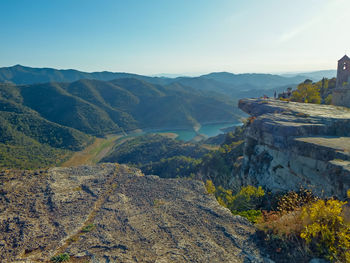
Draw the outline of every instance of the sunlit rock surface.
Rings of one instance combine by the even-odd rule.
[[[311,189],[316,193],[325,197],[334,195],[342,198],[346,197],[346,192],[350,187],[350,109],[345,107],[287,102],[270,99],[244,99],[239,101],[239,106],[242,110],[251,115],[250,126],[246,135],[243,168],[239,178],[234,178],[246,183],[250,183],[264,186],[274,191],[298,190],[301,186]]]
[[[207,194],[202,182],[183,179],[161,179],[155,176],[143,176],[140,171],[123,165],[102,164],[97,166],[85,166],[70,168],[56,168],[40,172],[8,171],[0,172],[0,262],[48,262],[52,256],[68,253],[72,262],[270,262],[262,256],[257,244],[254,227],[241,217],[232,215],[227,209],[220,206],[212,195]]]

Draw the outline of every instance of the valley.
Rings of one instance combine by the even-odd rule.
[[[220,96],[216,96],[183,87],[162,86],[149,83],[136,79],[118,79],[110,82],[91,80],[81,80],[71,83],[49,83],[26,85],[0,84],[0,128],[3,134],[0,140],[0,157],[2,167],[35,168],[58,165],[65,161],[70,152],[81,151],[98,138],[96,147],[100,148],[99,143],[106,143],[101,139],[110,134],[124,134],[139,130],[151,131],[156,130],[164,130],[170,127],[177,131],[191,129],[205,123],[220,122],[238,122],[241,114],[238,110],[233,109],[234,102],[230,100],[223,100]],[[73,157],[82,160],[89,157],[85,154]],[[22,157],[14,163],[20,148]],[[37,154],[33,156],[34,148]]]
[[[66,161],[58,166],[64,167],[68,167],[80,165],[90,165],[98,163],[102,159],[110,153],[113,148],[116,148],[127,140],[131,140],[139,136],[144,136],[150,134],[158,134],[164,136],[168,138],[182,141],[189,142],[193,140],[193,142],[200,142],[206,139],[224,133],[220,129],[237,126],[241,124],[235,124],[232,126],[232,123],[218,123],[214,124],[205,124],[200,127],[196,133],[194,130],[168,130],[166,129],[161,131],[157,130],[141,131],[130,133],[127,135],[108,135],[104,138],[95,138],[94,142],[88,146],[84,149],[80,151],[72,153],[72,156]]]
[[[64,167],[68,167],[82,165],[88,165],[95,164],[107,154],[111,149],[113,147],[117,145],[116,141],[120,138],[122,137],[120,136],[111,136],[108,138],[96,138],[94,142],[81,151],[77,152],[74,152],[70,158],[59,166]]]

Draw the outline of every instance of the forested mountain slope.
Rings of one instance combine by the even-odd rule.
[[[238,109],[235,114],[233,101],[225,101],[218,97],[214,97],[189,89],[185,90],[166,86],[157,85],[136,79],[121,79],[108,82],[93,80],[81,80],[71,83],[50,83],[19,86],[13,87],[24,105],[36,111],[43,117],[53,122],[80,130],[86,133],[99,136],[107,134],[133,130],[138,128],[159,129],[171,127],[176,128],[190,128],[201,123],[232,121],[239,119]]]
[[[14,86],[10,85],[0,85],[0,167],[31,168],[55,164],[67,154],[67,150],[80,150],[90,143],[93,138],[77,130],[54,123],[42,117],[35,111],[23,105],[23,98],[20,94],[19,90]]]
[[[179,84],[173,85],[160,85],[133,78],[126,78],[109,81],[90,80],[84,79],[69,83],[46,83],[26,85],[0,84],[0,126],[1,132],[0,141],[4,146],[1,151],[2,165],[6,166],[12,160],[16,159],[16,151],[23,152],[22,159],[35,158],[47,157],[52,162],[57,164],[59,158],[53,153],[57,149],[79,151],[92,141],[91,135],[96,136],[128,132],[137,129],[145,129],[192,128],[204,123],[232,121],[237,122],[241,114],[234,107],[234,102],[226,98],[211,95]],[[64,156],[66,152],[61,152],[59,156]],[[18,165],[24,169],[27,165]],[[21,150],[15,148],[21,146]],[[41,154],[41,150],[46,152]]]

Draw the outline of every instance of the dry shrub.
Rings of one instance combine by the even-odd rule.
[[[344,218],[344,222],[350,225],[350,204],[347,204],[343,207],[342,216]]]
[[[264,244],[268,249],[268,252],[276,262],[286,263],[297,262],[307,262],[310,258],[310,252],[305,242],[300,238],[300,234],[303,228],[303,225],[301,217],[301,210],[300,208],[288,213],[283,213],[279,211],[270,211],[272,212],[263,211],[263,216],[260,222],[254,225],[263,232]]]
[[[303,189],[297,192],[292,191],[280,197],[277,203],[276,211],[263,211],[262,219],[256,224],[257,228],[264,233],[264,242],[267,246],[275,261],[280,262],[307,262],[312,257],[312,253],[304,240],[300,236],[300,235],[304,228],[304,221],[302,217],[302,207],[317,199],[317,198],[313,196],[311,192]]]
[[[279,236],[282,238],[287,238],[291,236],[289,235],[299,236],[304,227],[305,222],[303,220],[301,216],[302,207],[315,201],[319,199],[313,195],[311,191],[305,189],[301,189],[297,192],[291,191],[281,197],[278,201],[277,207],[277,211],[262,211],[262,219],[257,223],[257,227],[265,232],[269,232]]]
[[[311,191],[303,188],[301,188],[298,192],[292,191],[289,192],[283,196],[282,196],[278,202],[278,205],[277,210],[283,213],[293,211],[307,204],[317,201],[318,199]]]
[[[253,116],[248,118],[248,123],[251,124],[256,120],[256,117]]]
[[[303,221],[301,218],[301,210],[300,208],[288,213],[286,213],[271,211],[272,212],[263,211],[263,215],[261,220],[256,224],[259,230],[277,235],[282,238],[286,238],[287,239],[292,237],[290,236],[299,236],[303,228]]]

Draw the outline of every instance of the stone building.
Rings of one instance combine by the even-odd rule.
[[[336,87],[333,91],[332,102],[333,105],[340,106],[350,107],[350,58],[346,55],[344,55],[338,62]]]

